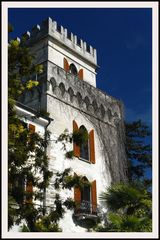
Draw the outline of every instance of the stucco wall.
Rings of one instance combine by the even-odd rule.
[[[67,128],[70,133],[74,132],[73,131],[73,119],[77,122],[78,126],[84,125],[88,131],[94,129],[94,125],[86,118],[88,117],[84,115],[79,111],[74,110],[69,106],[67,106],[63,103],[58,100],[48,96],[48,110],[51,114],[51,117],[54,118],[54,122],[51,123],[48,128],[51,133],[51,140],[50,145],[48,150],[48,154],[50,158],[49,163],[50,161],[50,168],[54,172],[58,171],[63,172],[67,168],[71,168],[73,173],[77,173],[78,175],[82,175],[87,177],[90,182],[96,180],[97,188],[97,199],[98,205],[100,204],[99,197],[100,193],[108,186],[109,186],[111,182],[111,178],[110,174],[109,169],[107,169],[105,165],[105,161],[103,153],[103,149],[100,138],[95,130],[95,153],[96,163],[94,164],[88,163],[75,157],[74,159],[68,159],[64,157],[65,151],[62,150],[62,144],[54,142],[63,131]],[[72,219],[72,212],[68,210],[63,220],[62,220],[60,225],[64,231],[76,232],[77,231],[86,231],[85,229],[80,227],[76,227]],[[55,177],[53,176],[50,186],[47,192],[47,200],[46,202],[47,206],[51,204],[52,206],[54,199],[53,197],[55,193],[53,186]],[[74,194],[73,190],[69,191],[70,190],[61,190],[60,194],[63,199],[70,197],[74,199]],[[73,144],[67,144],[67,150],[73,150]]]

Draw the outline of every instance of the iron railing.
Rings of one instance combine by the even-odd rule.
[[[97,215],[97,204],[92,203],[88,201],[83,200],[82,202],[76,202],[75,213],[76,214],[86,214]]]

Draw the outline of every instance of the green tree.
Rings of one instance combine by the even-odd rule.
[[[45,151],[48,144],[48,137],[44,139],[36,133],[31,133],[19,116],[17,116],[15,108],[16,103],[23,92],[27,90],[29,91],[38,85],[38,81],[30,79],[31,74],[42,74],[42,65],[35,66],[33,63],[33,57],[29,54],[29,49],[24,46],[24,39],[21,44],[18,40],[10,40],[8,46],[8,184],[8,207],[9,211],[8,222],[8,228],[10,229],[14,223],[19,223],[24,218],[30,229],[34,230],[34,223],[37,216],[41,214],[42,210],[35,207],[28,199],[43,199],[43,189],[48,186],[50,178],[52,174],[48,169],[48,158]],[[24,185],[31,182],[33,186],[37,188],[37,192],[29,192],[25,191]],[[40,171],[43,175],[42,180],[35,174]],[[9,33],[12,29],[11,24],[9,26]]]
[[[145,175],[146,169],[151,169],[152,165],[151,146],[150,144],[146,144],[145,141],[147,137],[151,134],[149,130],[149,127],[140,120],[131,123],[127,123],[125,124],[126,136],[126,153],[128,158],[129,168],[129,180],[132,181],[139,179],[143,180],[145,183],[149,183],[149,182]]]
[[[151,168],[152,164],[151,155],[151,148],[150,144],[145,144],[145,140],[147,136],[150,136],[150,132],[148,127],[140,120],[132,123],[125,123],[126,137],[126,151],[128,159],[129,171],[129,176],[128,174],[129,181],[127,184],[121,183],[116,184],[110,187],[105,191],[101,194],[100,198],[105,204],[108,210],[107,214],[105,217],[106,223],[102,226],[103,225],[98,225],[95,230],[97,231],[130,232],[148,232],[152,231],[152,213],[151,209],[152,201],[151,191],[148,189],[151,185],[151,179],[147,179],[145,175],[146,169]]]
[[[75,205],[72,199],[61,200],[59,194],[55,194],[53,207],[44,209],[42,206],[34,204],[35,200],[43,201],[44,196],[44,189],[48,187],[52,173],[48,169],[48,157],[46,154],[46,149],[50,140],[50,135],[48,131],[43,139],[39,134],[30,132],[26,125],[16,113],[16,103],[24,92],[25,91],[30,91],[40,85],[40,82],[31,78],[36,74],[40,74],[44,71],[42,65],[33,65],[33,56],[30,55],[29,49],[25,45],[25,38],[21,41],[15,40],[9,40],[8,51],[8,226],[9,230],[14,224],[19,224],[23,220],[26,224],[23,225],[22,231],[28,231],[32,232],[39,231],[61,231],[58,225],[58,221],[64,216],[65,211],[65,207],[72,209]],[[62,173],[57,173],[55,176],[55,185],[57,188],[68,188],[70,189],[75,186],[83,185],[82,181],[82,176],[72,176],[69,169],[67,169]],[[63,141],[63,145],[65,141],[73,142],[73,136],[67,132],[65,140],[61,135],[57,141]],[[27,191],[24,185],[31,184],[37,191]],[[73,153],[71,152],[65,155],[68,157],[73,157]],[[9,32],[12,31],[12,26],[9,24]],[[35,173],[39,173],[43,176],[41,179],[39,174]],[[40,113],[38,111],[37,116],[38,117]]]
[[[105,227],[101,225],[97,226],[96,231],[117,232],[152,232],[152,212],[151,214],[152,201],[150,192],[147,191],[143,184],[138,183],[134,183],[126,184],[120,183],[112,186],[108,188],[105,192],[101,194],[100,199],[105,203],[108,210]]]

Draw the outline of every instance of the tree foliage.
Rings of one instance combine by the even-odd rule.
[[[34,230],[35,219],[42,213],[42,209],[37,208],[27,199],[39,200],[43,200],[43,191],[48,185],[52,174],[48,169],[48,158],[45,150],[48,144],[48,139],[41,136],[36,133],[31,133],[24,122],[22,120],[16,113],[15,105],[21,95],[26,89],[30,90],[38,85],[38,81],[30,79],[29,77],[34,74],[40,74],[42,71],[42,65],[35,66],[33,63],[33,58],[30,54],[28,48],[27,48],[17,40],[10,40],[8,47],[8,187],[8,203],[9,215],[8,228],[10,229],[15,223],[19,224],[22,220],[26,221],[30,230]],[[37,191],[32,192],[26,191],[26,184],[30,182]],[[11,25],[9,25],[9,31],[13,31]],[[38,172],[42,174],[42,177],[38,176]]]
[[[140,120],[132,123],[126,123],[126,151],[128,159],[129,167],[129,181],[127,184],[121,183],[116,184],[106,189],[100,196],[100,200],[104,202],[108,210],[107,214],[105,217],[105,224],[98,225],[95,230],[101,232],[152,232],[152,199],[151,192],[149,189],[151,183],[151,179],[147,179],[145,175],[146,169],[151,168],[152,164],[151,155],[151,148],[150,144],[145,144],[145,140],[147,136],[150,136],[150,132],[148,127]]]
[[[129,167],[129,178],[130,180],[134,180],[138,178],[145,179],[145,172],[147,168],[151,168],[152,166],[151,146],[150,144],[145,144],[146,137],[150,136],[150,134],[149,127],[143,123],[141,122],[143,121],[139,120],[131,123],[127,123],[125,124],[126,132],[126,151],[128,159]]]
[[[14,40],[10,40],[8,46],[8,226],[9,230],[14,224],[24,223],[21,231],[28,232],[44,232],[61,231],[58,225],[59,220],[64,217],[65,209],[73,209],[74,205],[74,201],[72,199],[68,198],[62,201],[59,194],[57,193],[53,196],[54,202],[53,206],[49,207],[41,206],[44,199],[44,190],[49,186],[50,180],[53,174],[48,168],[48,157],[46,154],[46,149],[50,140],[50,136],[49,132],[45,132],[45,137],[30,131],[22,119],[17,115],[15,106],[21,95],[26,91],[30,91],[38,86],[42,83],[30,77],[42,73],[43,69],[42,65],[34,65],[33,62],[34,59],[29,50],[25,45],[25,38],[21,42]],[[55,184],[58,190],[60,188],[66,188],[70,189],[75,186],[79,185],[83,185],[81,176],[73,176],[67,168],[63,173],[59,173],[55,174]],[[57,140],[61,142],[65,146],[66,142],[72,142],[73,136],[67,132],[67,133],[61,135]],[[34,191],[28,191],[26,187],[28,183],[33,185]],[[73,153],[69,152],[67,157],[72,157]],[[9,25],[9,33],[13,29],[11,25]],[[37,119],[42,113],[37,112]]]
[[[107,221],[105,226],[99,225],[96,229],[96,231],[119,232],[152,232],[152,215],[151,211],[152,203],[151,195],[146,189],[143,184],[138,183],[138,184],[134,183],[126,184],[120,183],[109,187],[106,191],[101,194],[100,199],[105,202],[106,206],[108,209],[107,217]]]

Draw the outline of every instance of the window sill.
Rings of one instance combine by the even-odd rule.
[[[89,160],[79,157],[79,160],[83,161],[87,163],[91,164],[91,162]]]

